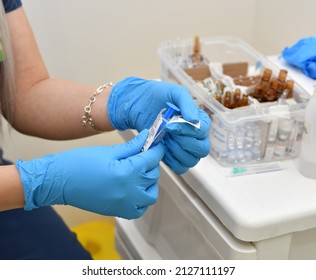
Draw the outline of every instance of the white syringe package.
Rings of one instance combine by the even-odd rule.
[[[297,157],[300,152],[301,139],[304,125],[304,116],[305,108],[310,96],[303,88],[290,77],[285,69],[279,69],[265,57],[243,41],[233,37],[215,37],[200,39],[196,36],[194,40],[175,40],[162,43],[158,51],[161,61],[161,80],[175,82],[184,86],[188,89],[199,106],[207,112],[212,119],[212,123],[210,132],[211,154],[221,165],[228,166],[259,163],[283,160]]]

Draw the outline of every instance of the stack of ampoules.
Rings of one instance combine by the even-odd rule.
[[[284,91],[287,90],[287,98],[292,98],[293,96],[294,84],[294,80],[286,80],[287,76],[287,70],[281,69],[279,73],[278,77],[272,77],[272,70],[268,68],[264,69],[260,83],[256,87],[255,85],[254,91],[249,95],[256,99],[260,102],[270,102],[277,101]]]
[[[272,69],[265,68],[263,72],[260,82],[255,86],[253,91],[249,95],[254,98],[260,102],[270,102],[277,101],[284,93],[286,90],[286,98],[293,98],[294,86],[294,81],[289,79],[287,81],[287,70],[281,69],[279,73],[278,77],[272,77]],[[248,95],[247,93],[241,93],[240,87],[233,90],[226,87],[224,91],[218,90],[215,95],[215,99],[222,104],[227,108],[232,109],[249,105]]]
[[[231,89],[227,88],[226,87],[223,93],[223,95],[221,91],[217,91],[215,95],[215,99],[227,108],[232,109],[240,107],[247,106],[248,104],[248,94],[244,93],[241,93],[241,92],[240,88]]]

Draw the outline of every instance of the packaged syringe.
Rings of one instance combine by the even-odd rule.
[[[164,137],[165,133],[165,128],[167,124],[167,123],[171,122],[176,123],[187,123],[197,128],[198,130],[200,127],[200,123],[192,123],[185,120],[179,115],[175,115],[176,113],[181,111],[174,105],[168,102],[167,103],[168,107],[167,108],[162,110],[158,115],[152,127],[150,128],[148,137],[141,151],[145,151],[154,146]]]

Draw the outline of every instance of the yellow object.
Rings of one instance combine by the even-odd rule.
[[[115,243],[114,224],[110,222],[102,221],[94,221],[82,224],[81,224],[72,228],[72,231],[76,234],[79,241],[82,245],[91,255],[94,260],[117,260],[121,259],[121,258],[115,249]]]

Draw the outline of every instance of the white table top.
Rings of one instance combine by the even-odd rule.
[[[209,207],[227,228],[238,238],[245,241],[256,241],[274,237],[284,234],[308,229],[316,227],[316,180],[310,179],[302,176],[297,169],[297,160],[290,160],[282,162],[283,170],[271,172],[231,177],[223,175],[222,168],[210,155],[200,161],[197,165],[186,173],[182,177]]]

